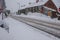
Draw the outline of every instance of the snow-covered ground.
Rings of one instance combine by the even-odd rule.
[[[24,17],[31,18],[44,21],[46,22],[53,23],[60,24],[60,20],[57,19],[59,18],[56,18],[52,19],[52,18],[41,13],[36,13],[38,12],[33,13],[29,12],[28,15],[24,15],[23,13],[20,15],[15,15],[17,14],[13,15],[13,14],[11,15],[16,16],[20,17],[18,16]]]
[[[5,30],[3,29],[5,28],[0,28],[0,40],[60,40],[60,39],[57,38],[51,35],[49,35],[49,34],[34,28],[24,23],[18,21],[12,18],[8,17],[9,18],[5,18],[3,21],[9,28],[9,33]],[[29,16],[30,17],[31,16],[32,18],[32,13],[29,13],[27,16],[22,14],[23,15],[19,15],[19,16],[28,17]],[[39,13],[35,14],[33,12],[33,17],[36,18],[34,17],[39,16],[40,17]],[[46,16],[41,14],[41,16],[43,16],[47,18],[50,18]],[[15,16],[17,16],[16,14]]]
[[[24,23],[18,21],[9,17],[5,19],[4,18],[4,22],[9,26],[9,35],[10,35],[12,39],[10,40],[60,40],[56,38],[55,37],[46,35],[46,33],[44,33],[44,32],[34,28]]]
[[[11,36],[9,35],[7,31],[6,31],[2,28],[0,26],[0,40],[11,40]]]
[[[7,28],[6,30],[4,29],[8,27],[5,25],[5,22],[3,22],[2,18],[2,14],[0,14],[0,25],[4,24],[4,26],[5,28],[0,27],[0,40],[11,40],[11,38],[7,31],[6,32]],[[4,20],[5,18],[5,16],[3,16]],[[3,15],[4,15],[4,14],[3,13]]]

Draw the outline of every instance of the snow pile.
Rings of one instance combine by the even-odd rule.
[[[13,19],[9,17],[8,18],[4,20],[9,26],[9,34],[12,35],[13,39],[14,40],[56,40],[58,39],[54,38],[48,36],[44,34],[43,33],[43,32],[32,27],[23,23]]]
[[[0,14],[0,26],[3,24],[3,27],[0,27],[0,36],[0,40],[11,40],[11,35],[9,35],[8,31],[7,33],[8,29],[8,26],[7,25],[2,19],[2,14]],[[4,20],[5,18],[5,16],[3,16]],[[4,15],[4,14],[3,13],[3,15]]]
[[[9,28],[8,24],[6,24],[3,20],[3,25],[5,30],[9,33]]]
[[[2,12],[0,15],[0,26],[6,30],[8,31],[9,28],[5,22],[4,24],[4,21],[2,19]],[[3,19],[7,18],[6,17],[3,12]]]
[[[0,15],[0,25],[3,24],[2,16],[2,12]],[[3,19],[7,18],[6,17],[4,13],[3,14]]]

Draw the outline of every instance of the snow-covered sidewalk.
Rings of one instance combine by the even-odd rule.
[[[57,40],[59,39],[52,37],[54,36],[51,37],[50,35],[50,37],[45,34],[44,32],[34,28],[26,24],[13,19],[9,17],[4,20],[4,21],[9,27],[9,35],[11,35],[12,39],[13,40]]]

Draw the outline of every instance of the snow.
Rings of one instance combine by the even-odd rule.
[[[1,19],[0,20],[0,25],[3,23]]]
[[[51,8],[49,8],[45,6],[43,7],[49,10],[55,11],[55,12],[57,11]]]
[[[0,40],[11,40],[11,38],[12,36],[9,35],[9,33],[7,32],[8,31],[7,28],[8,26],[5,24],[5,22],[2,20],[2,13],[0,14],[0,26],[1,24],[4,24],[4,26],[5,28],[0,27]],[[5,16],[3,16],[4,19],[5,19]],[[4,14],[3,14],[4,15]],[[7,30],[7,31],[6,30]]]
[[[0,14],[0,25],[3,24],[2,18],[2,14]]]
[[[8,31],[6,31],[2,28],[0,26],[0,40],[11,40],[9,34],[6,32]]]
[[[2,12],[0,15],[0,25],[4,23],[2,19]],[[3,19],[7,18],[6,17],[3,12]]]
[[[16,16],[20,17],[18,16],[24,17],[31,18],[44,21],[47,22],[56,24],[60,24],[60,21],[56,18],[52,19],[52,18],[41,13],[36,13],[38,12],[33,13],[29,12],[28,15],[20,14],[22,15],[13,15]]]
[[[34,0],[5,0],[6,5],[6,9],[11,10],[11,12],[15,12],[19,10],[22,5],[25,5],[29,2],[34,2]]]
[[[11,12],[17,12],[19,9],[25,9],[25,8],[34,7],[35,6],[43,5],[44,3],[46,3],[47,0],[43,0],[43,1],[39,0],[39,2],[38,3],[36,3],[36,0],[5,0],[5,3],[6,3],[6,9],[11,10]],[[28,4],[31,3],[31,5]],[[21,7],[21,6],[24,6],[24,7]],[[24,5],[25,5],[25,6]]]
[[[39,5],[42,5],[47,2],[48,0],[44,0],[42,1],[42,0],[39,0],[39,2],[38,3],[36,3],[36,0],[5,0],[5,3],[6,3],[6,9],[11,10],[11,12],[15,12],[18,11],[19,9],[25,9],[25,8],[33,7],[33,6],[39,6]],[[60,7],[60,0],[52,0],[55,4],[57,6],[58,9]],[[31,3],[30,6],[29,3]],[[21,7],[21,6],[24,6],[24,7]],[[25,5],[25,6],[24,5]]]
[[[7,31],[1,28],[0,28],[0,40],[58,40],[56,38],[53,38],[46,35],[45,34],[44,35],[43,32],[37,29],[34,28],[26,24],[23,23],[9,17],[5,19],[2,21],[2,16],[0,15],[0,25],[3,24],[4,21],[4,24],[6,24],[5,26],[7,25],[9,27],[9,33]],[[36,2],[36,0],[5,0],[6,4],[7,7],[5,8],[12,11],[12,12],[16,12],[18,9],[25,9],[25,8],[33,7],[33,6],[39,6],[39,5],[43,5],[44,3],[46,3],[47,0],[43,0],[43,2],[34,3]],[[14,15],[14,16],[22,16],[22,17],[34,18],[34,19],[42,20],[47,22],[57,23],[57,24],[60,24],[60,21],[56,19],[52,19],[49,17],[39,13],[32,13],[30,12],[28,13],[28,15],[24,15],[23,13],[22,15]],[[60,0],[57,1],[57,0],[53,0],[58,9],[60,7]],[[31,2],[32,4],[29,5],[28,3]],[[24,7],[21,7],[21,6],[24,6]],[[18,4],[19,3],[19,4]],[[24,5],[25,5],[25,6]],[[7,28],[7,27],[6,28]]]
[[[30,3],[32,4],[25,4],[25,6],[21,7],[20,6],[20,10],[27,8],[28,8],[36,6],[40,6],[45,4],[48,0],[44,0],[42,1],[37,2],[39,3],[33,2]]]
[[[9,33],[13,38],[11,39],[16,40],[56,40],[58,39],[54,38],[48,36],[44,34],[43,35],[43,31],[41,31],[30,26],[24,23],[18,21],[12,18],[9,17],[5,19],[4,22],[8,24],[9,28]]]
[[[60,7],[60,0],[52,0],[56,6],[59,13],[60,13],[60,11],[58,10]]]
[[[52,0],[58,9],[60,6],[60,0]]]

